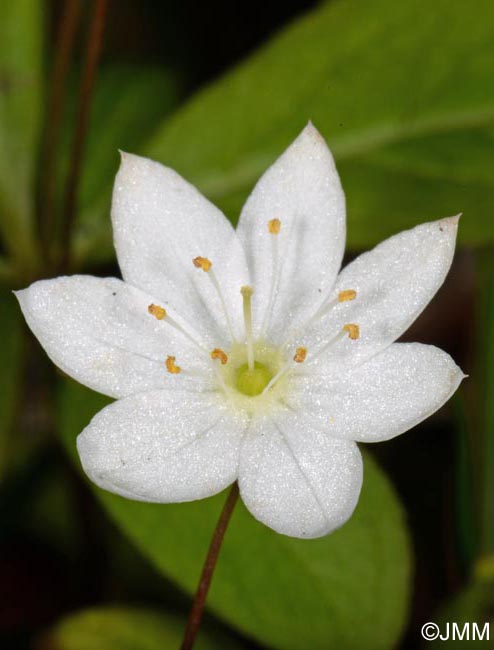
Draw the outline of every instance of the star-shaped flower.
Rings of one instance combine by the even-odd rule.
[[[98,413],[76,440],[84,471],[100,487],[131,499],[162,503],[194,500],[213,495],[238,479],[242,499],[255,517],[280,533],[307,538],[322,536],[342,525],[352,515],[362,485],[362,459],[356,442],[374,442],[398,436],[437,410],[454,392],[464,376],[449,355],[430,345],[394,342],[418,316],[442,284],[453,257],[458,219],[454,217],[424,224],[392,237],[356,259],[339,273],[345,241],[345,199],[331,153],[317,130],[310,124],[259,181],[244,206],[236,232],[218,209],[174,171],[148,159],[124,153],[114,189],[112,212],[115,245],[123,280],[88,276],[63,277],[38,282],[17,294],[26,320],[52,360],[69,375],[90,388],[118,399]]]

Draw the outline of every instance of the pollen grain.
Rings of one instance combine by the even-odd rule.
[[[360,330],[359,325],[351,323],[343,325],[343,330],[348,333],[348,337],[353,340],[355,340],[359,339],[360,335]]]
[[[351,301],[355,299],[357,295],[356,291],[349,289],[351,290],[347,290],[341,291],[338,295],[338,302],[344,302]]]
[[[154,304],[150,304],[148,307],[148,313],[155,317],[158,320],[162,320],[165,318],[167,314],[166,310],[162,307]]]
[[[211,271],[210,270],[212,266],[212,263],[208,258],[200,256],[197,256],[192,260],[195,267],[201,269],[205,272]]]
[[[268,222],[268,230],[270,234],[274,234],[275,235],[279,234],[281,229],[281,222],[279,219],[276,218],[272,219]]]
[[[181,371],[181,367],[177,366],[175,363],[176,357],[174,356],[168,356],[165,362],[166,368],[169,373],[174,374],[179,374]]]
[[[224,365],[228,362],[228,357],[226,353],[222,350],[218,348],[215,348],[210,354],[211,358],[214,360],[220,360],[221,364]]]
[[[307,348],[303,347],[298,347],[296,350],[293,360],[297,363],[303,363],[305,360],[307,356]]]

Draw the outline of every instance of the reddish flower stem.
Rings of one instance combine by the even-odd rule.
[[[192,650],[196,636],[199,630],[200,625],[207,596],[226,530],[230,520],[239,495],[238,483],[235,482],[232,487],[225,503],[213,534],[193,603],[190,613],[181,648],[181,650]]]
[[[39,225],[41,236],[41,241],[46,258],[48,258],[54,236],[55,226],[55,189],[57,156],[61,122],[65,101],[67,78],[81,11],[81,0],[66,0],[58,32],[46,111],[42,153],[41,158],[39,191],[40,195],[39,204]]]
[[[80,88],[78,113],[72,148],[62,215],[62,232],[61,236],[62,256],[60,267],[60,271],[65,271],[70,265],[72,250],[72,232],[75,216],[84,149],[89,120],[92,97],[97,68],[101,52],[108,4],[108,0],[94,0],[94,7],[90,27]]]

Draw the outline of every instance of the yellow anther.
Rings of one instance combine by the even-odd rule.
[[[345,291],[341,291],[338,295],[338,302],[342,302],[351,301],[355,299],[357,294],[355,290],[343,290]]]
[[[298,347],[296,350],[293,360],[297,363],[303,363],[305,360],[307,356],[307,348],[303,347]]]
[[[228,357],[226,353],[222,350],[218,348],[216,348],[210,353],[211,359],[215,360],[219,359],[222,365],[224,365],[228,362]]]
[[[173,374],[177,374],[181,372],[181,368],[175,364],[176,357],[174,356],[168,356],[165,362],[166,368],[169,373]]]
[[[281,222],[279,219],[275,218],[271,219],[268,223],[268,230],[270,234],[279,234],[279,233],[281,229]]]
[[[165,309],[162,307],[154,304],[150,304],[148,307],[148,312],[158,320],[162,320],[166,317],[167,313]]]
[[[348,333],[348,337],[353,340],[357,340],[360,336],[360,332],[359,325],[351,323],[350,324],[346,324],[343,326],[343,330]]]
[[[207,258],[199,256],[198,256],[193,259],[193,263],[196,268],[201,268],[204,272],[208,272],[211,268],[212,266],[212,262]]]

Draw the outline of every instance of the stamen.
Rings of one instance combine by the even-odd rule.
[[[360,332],[359,325],[351,323],[350,324],[346,324],[343,326],[343,330],[348,333],[349,338],[353,340],[357,340],[360,336]]]
[[[231,398],[232,392],[231,388],[227,386],[217,364],[214,364],[213,368],[218,382],[226,397]],[[220,360],[221,365],[225,365],[228,360],[226,353],[222,350],[216,347],[210,354],[211,359],[216,360]]]
[[[206,272],[214,287],[220,300],[227,324],[230,335],[233,343],[235,341],[235,337],[233,333],[233,328],[223,295],[218,281],[214,272],[212,269],[212,263],[207,257],[198,256],[192,260],[195,267],[201,269]]]
[[[348,323],[343,326],[341,330],[320,349],[316,353],[311,356],[311,361],[319,357],[331,347],[340,341],[347,336],[352,340],[357,340],[360,336],[360,329],[358,324]]]
[[[162,307],[154,304],[150,304],[148,307],[148,313],[152,315],[158,320],[162,320],[166,317],[167,313],[165,309]]]
[[[176,357],[174,356],[168,356],[165,362],[166,368],[169,373],[174,374],[179,374],[181,371],[181,367],[177,366],[175,363]]]
[[[297,363],[303,363],[305,360],[307,356],[307,348],[303,347],[298,347],[296,350],[293,360]]]
[[[269,382],[265,388],[262,394],[264,394],[270,390],[288,371],[294,367],[292,362],[298,363],[302,363],[306,360],[307,354],[307,348],[302,346],[297,348],[292,360],[287,361],[273,378]]]
[[[275,234],[275,235],[279,234],[279,233],[281,229],[281,222],[279,219],[275,218],[276,219],[271,219],[268,223],[268,230],[270,234]]]
[[[281,221],[276,218],[268,221],[268,232],[272,235],[271,240],[272,264],[272,269],[270,291],[267,308],[266,309],[261,329],[261,336],[263,336],[268,324],[270,316],[272,311],[275,298],[278,281],[279,251],[278,236],[281,230]]]
[[[193,259],[193,263],[196,268],[200,268],[201,269],[205,272],[209,272],[210,271],[212,266],[212,262],[207,258],[199,256],[198,256]]]
[[[251,298],[254,291],[251,286],[246,285],[246,286],[241,287],[240,291],[243,297],[243,306],[245,329],[247,348],[247,358],[249,370],[254,370],[254,359],[253,336],[252,325]]]
[[[351,288],[347,290],[344,290],[338,293],[337,297],[321,305],[311,317],[307,320],[303,326],[293,331],[283,345],[287,346],[302,333],[308,329],[312,324],[315,321],[322,318],[326,314],[334,307],[340,303],[354,300],[357,296],[357,292]]]
[[[287,362],[281,369],[269,382],[262,392],[262,395],[266,394],[274,385],[274,384],[278,382],[281,377],[284,376],[289,369],[292,364],[291,362]]]
[[[223,377],[221,372],[216,363],[213,367],[214,368],[214,372],[217,380],[226,397],[231,398],[232,396],[232,389],[228,386],[226,384]]]
[[[222,350],[218,348],[215,348],[211,353],[210,355],[213,360],[215,360],[219,359],[222,365],[226,364],[228,360],[228,357],[226,353]]]
[[[173,327],[177,330],[184,336],[190,340],[193,344],[201,350],[203,351],[206,349],[180,325],[172,318],[168,314],[164,308],[154,304],[150,304],[148,307],[149,314],[153,315],[157,320],[161,321],[166,319],[166,323]]]
[[[347,290],[341,291],[338,295],[338,302],[342,302],[351,301],[355,299],[357,294],[355,290]]]

